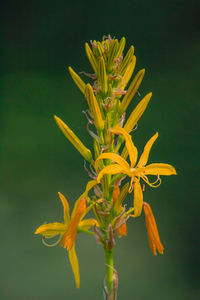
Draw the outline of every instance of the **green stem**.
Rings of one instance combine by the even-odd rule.
[[[111,292],[112,288],[113,280],[113,265],[114,267],[113,258],[113,250],[107,250],[105,249],[106,266],[106,282],[108,291]]]

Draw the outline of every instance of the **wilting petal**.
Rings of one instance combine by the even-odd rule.
[[[71,219],[71,221],[61,241],[60,245],[67,249],[68,251],[74,245],[77,232],[77,229],[81,218],[86,208],[86,199],[82,198],[84,199],[80,199],[78,205],[77,204],[77,209],[74,215]]]
[[[128,151],[131,164],[131,168],[135,166],[137,159],[138,153],[137,149],[134,144],[131,137],[127,132],[127,131],[120,127],[115,127],[111,129],[110,130],[110,131],[116,134],[118,134],[122,135],[125,139],[126,143],[126,147]]]
[[[64,221],[67,226],[70,222],[69,206],[68,202],[67,201],[67,200],[64,195],[59,192],[58,193],[58,194],[63,205],[63,208],[64,212],[63,210],[64,217]]]
[[[95,219],[90,218],[92,219],[86,219],[82,221],[79,223],[79,227],[80,227],[87,230],[96,225],[97,226],[99,226],[97,220]]]
[[[126,183],[122,188],[119,195],[118,196],[114,202],[114,197],[113,195],[114,206],[114,210],[118,212],[121,207],[122,204],[128,192],[129,187],[129,183]]]
[[[144,148],[143,152],[137,165],[137,167],[139,167],[140,168],[145,166],[148,160],[151,149],[158,136],[158,133],[156,133],[147,143]]]
[[[114,206],[116,202],[120,193],[120,189],[118,185],[116,185],[113,190],[113,200]]]
[[[117,164],[113,164],[108,166],[107,166],[102,169],[99,173],[97,177],[97,181],[100,182],[101,178],[106,174],[115,175],[113,174],[118,174],[122,173],[123,174],[127,174],[129,176],[131,175],[123,168],[119,165]]]
[[[92,154],[90,150],[84,146],[82,142],[80,140],[73,132],[61,119],[56,116],[54,116],[56,122],[63,133],[67,138],[80,153],[87,161],[91,162],[92,160]]]
[[[156,223],[155,219],[150,206],[148,203],[144,202],[143,207],[145,215],[145,220],[148,236],[150,246],[154,255],[157,255],[156,249],[160,254],[163,254],[164,248],[160,240],[160,239]]]
[[[80,286],[80,281],[79,266],[77,257],[75,249],[75,246],[72,246],[72,247],[68,252],[69,259],[70,261],[74,276],[77,288],[81,287]]]
[[[136,180],[134,183],[134,216],[136,217],[141,215],[143,202],[143,194],[139,180]]]
[[[95,167],[97,170],[98,165],[98,161],[101,159],[108,159],[113,161],[114,162],[115,162],[120,165],[120,166],[128,171],[129,171],[130,167],[128,163],[127,163],[125,159],[123,159],[120,155],[113,153],[102,153],[98,158],[95,163]]]
[[[148,165],[144,168],[145,172],[145,175],[175,175],[177,174],[175,168],[172,166],[168,164],[160,163],[154,163],[149,165]]]
[[[40,234],[45,237],[47,237],[59,235],[61,234],[62,235],[64,234],[67,228],[67,225],[62,223],[54,222],[56,223],[50,223],[39,226],[35,232],[35,234]]]
[[[126,237],[127,233],[127,227],[126,223],[123,223],[117,230],[118,237],[121,238],[124,234]]]

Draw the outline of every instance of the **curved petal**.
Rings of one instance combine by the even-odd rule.
[[[75,249],[75,246],[73,246],[68,252],[68,256],[70,261],[74,276],[76,284],[76,287],[79,288],[80,286],[80,279],[79,266],[77,257]]]
[[[148,160],[151,149],[158,136],[158,132],[155,132],[157,133],[153,136],[151,138],[147,143],[145,146],[142,154],[137,165],[137,167],[141,168],[141,167],[145,166]]]
[[[54,222],[56,223],[50,223],[39,226],[35,232],[35,234],[41,234],[43,236],[48,237],[52,236],[52,237],[57,235],[64,234],[67,228],[67,225],[62,223]]]
[[[66,225],[69,225],[70,221],[69,206],[67,199],[65,197],[62,193],[58,192],[58,194],[63,205],[63,209],[64,221]]]
[[[91,219],[86,219],[80,222],[79,225],[80,227],[87,230],[96,225],[97,226],[99,226],[97,220],[95,219],[89,218]]]
[[[133,202],[134,206],[134,216],[136,217],[141,215],[143,202],[143,194],[139,180],[136,180],[134,183],[134,204]]]
[[[122,173],[123,174],[128,174],[126,175],[131,176],[128,172],[124,171],[126,170],[119,165],[117,164],[113,164],[108,166],[107,166],[102,169],[99,173],[97,179],[98,182],[100,182],[101,178],[106,174],[110,174],[115,175],[113,174],[118,174]]]
[[[117,163],[123,168],[129,170],[130,168],[129,164],[127,163],[125,159],[123,159],[120,155],[113,153],[102,153],[98,158],[95,163],[96,169],[97,169],[98,160],[103,159],[108,159],[113,161]]]
[[[126,147],[128,151],[131,164],[131,167],[134,167],[136,163],[138,154],[137,148],[135,146],[130,135],[127,132],[127,131],[120,127],[115,127],[111,129],[110,130],[110,131],[116,134],[118,134],[122,135],[125,139],[126,143]]]
[[[76,201],[74,205],[73,210],[71,215],[71,219],[73,217],[76,212],[78,205],[80,200],[84,198],[87,198],[88,196],[89,191],[96,185],[97,185],[97,181],[96,180],[92,180],[87,183],[85,191],[81,195]]]
[[[160,163],[152,163],[154,164],[147,165],[144,169],[145,175],[167,175],[167,176],[171,175],[175,175],[177,174],[175,168],[172,166],[168,164]]]
[[[71,249],[75,242],[76,235],[77,233],[77,229],[81,218],[86,209],[86,200],[85,198],[81,198],[79,201],[76,212],[75,213],[73,217],[72,217],[69,225],[60,243],[60,246],[62,246],[68,250]]]

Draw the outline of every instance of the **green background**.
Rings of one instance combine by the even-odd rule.
[[[105,33],[120,38],[124,35],[127,40],[126,51],[133,43],[137,60],[136,71],[142,68],[146,68],[146,74],[140,89],[142,97],[152,90],[153,96],[150,104],[140,121],[138,129],[134,134],[134,141],[141,152],[147,140],[158,130],[159,138],[151,151],[150,161],[170,163],[176,167],[179,176],[163,177],[163,184],[157,189],[146,188],[144,197],[151,205],[157,221],[161,239],[165,247],[165,254],[154,257],[149,248],[143,214],[139,219],[128,221],[128,236],[116,241],[115,266],[119,274],[119,299],[154,299],[173,300],[200,299],[199,276],[200,263],[199,248],[199,213],[200,205],[196,195],[199,187],[198,159],[198,131],[200,44],[199,1],[192,0],[158,1],[69,1],[11,1],[2,1],[1,17],[2,23],[1,29],[2,37],[1,49],[2,63],[0,78],[0,155],[1,159],[0,202],[1,243],[0,250],[0,299],[10,300],[77,299],[102,299],[102,288],[105,269],[103,249],[90,236],[78,235],[76,246],[80,264],[81,288],[76,290],[66,251],[61,247],[47,248],[42,245],[40,237],[34,236],[34,231],[42,222],[62,221],[62,207],[57,195],[58,191],[62,192],[72,204],[83,190],[88,178],[83,168],[83,159],[57,128],[53,118],[54,113],[62,118],[76,133],[89,148],[91,141],[85,130],[86,120],[82,112],[87,106],[84,98],[72,81],[67,71],[67,66],[71,65],[77,71],[92,72],[91,68],[85,56],[84,43],[93,39],[100,40]],[[129,113],[141,99],[137,95],[130,105]],[[131,197],[127,205],[132,206]]]

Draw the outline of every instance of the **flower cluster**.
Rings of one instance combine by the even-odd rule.
[[[139,88],[145,73],[144,69],[140,70],[134,77],[127,88],[135,67],[136,59],[132,45],[124,57],[125,38],[119,40],[109,37],[103,37],[102,41],[91,41],[91,47],[87,42],[85,46],[86,54],[93,70],[92,74],[81,72],[91,80],[86,84],[76,72],[69,66],[69,72],[75,83],[85,97],[88,108],[85,113],[88,122],[86,128],[94,143],[93,151],[87,148],[69,127],[59,118],[55,115],[55,120],[66,137],[86,160],[85,168],[91,179],[88,183],[84,192],[75,203],[70,218],[68,201],[60,192],[59,196],[62,202],[64,211],[64,223],[52,223],[41,225],[34,234],[41,234],[46,245],[46,239],[59,235],[59,239],[54,245],[60,243],[60,245],[67,249],[77,285],[79,287],[80,282],[78,261],[75,250],[75,241],[77,233],[88,233],[93,235],[98,243],[103,246],[106,257],[106,275],[104,289],[107,299],[116,298],[117,282],[117,274],[113,262],[113,250],[117,234],[119,238],[127,234],[127,228],[126,224],[129,218],[139,217],[144,210],[145,220],[149,242],[152,252],[156,255],[158,251],[161,255],[164,249],[159,237],[157,226],[150,205],[143,201],[144,184],[155,188],[161,184],[161,175],[175,175],[176,171],[173,166],[163,163],[148,163],[149,156],[152,146],[158,137],[158,133],[154,134],[146,144],[140,157],[138,160],[138,151],[133,141],[132,133],[150,101],[152,93],[148,93],[135,107],[127,119],[126,112],[129,105]],[[133,204],[130,208],[123,204],[128,193],[133,193]],[[95,219],[88,219],[84,218],[92,208]],[[155,180],[150,182],[149,175],[155,176]],[[141,188],[141,181],[144,182]]]

